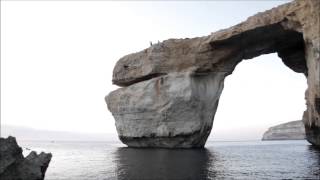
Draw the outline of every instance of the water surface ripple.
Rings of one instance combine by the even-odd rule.
[[[263,142],[259,141],[253,142],[208,142],[205,149],[158,149],[154,148],[146,149],[129,148],[125,147],[118,142],[55,142],[23,141],[19,143],[24,149],[24,154],[28,154],[27,148],[38,151],[53,152],[53,158],[47,171],[45,180],[86,180],[91,179],[95,180],[124,179],[143,180],[162,179],[166,180],[206,179],[311,179],[320,179],[320,150],[315,148],[304,141],[281,141]]]

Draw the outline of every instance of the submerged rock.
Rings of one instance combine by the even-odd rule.
[[[218,103],[223,87],[225,77],[231,74],[238,63],[245,59],[250,59],[260,55],[276,52],[286,66],[298,73],[302,73],[307,77],[308,89],[306,93],[307,109],[303,117],[308,141],[316,145],[320,145],[320,32],[319,16],[320,6],[320,1],[312,0],[297,0],[250,17],[245,21],[232,27],[215,32],[207,36],[188,39],[170,39],[154,45],[142,51],[125,56],[118,61],[113,72],[113,83],[123,87],[110,93],[106,98],[109,109],[115,118],[117,130],[121,141],[129,146],[140,147],[203,147],[211,129]]]
[[[271,127],[263,134],[263,136],[262,140],[301,140],[306,139],[305,128],[303,122],[300,120],[296,121],[293,121],[285,123]]]
[[[0,180],[39,180],[44,179],[47,168],[52,157],[51,153],[45,153],[41,152],[38,156],[33,150],[25,159],[23,156],[21,147],[19,147],[14,137],[9,136],[8,138],[0,138]]]

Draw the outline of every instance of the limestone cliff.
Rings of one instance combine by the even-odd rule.
[[[142,51],[124,56],[117,62],[113,72],[113,83],[123,87],[110,93],[106,98],[106,102],[116,121],[116,125],[119,137],[127,146],[144,147],[203,147],[210,132],[222,90],[225,77],[231,74],[237,64],[245,59],[250,59],[263,54],[278,53],[284,64],[296,72],[305,74],[308,84],[308,89],[306,93],[307,109],[303,117],[308,141],[316,145],[320,145],[320,14],[320,0],[297,0],[255,15],[235,26],[215,32],[208,36],[183,39],[170,39],[154,45]]]
[[[22,152],[22,148],[19,147],[14,137],[9,136],[8,138],[0,138],[0,180],[39,180],[44,179],[46,171],[52,156],[51,154],[43,153],[43,152],[38,155],[33,151],[25,158],[23,157]]]
[[[306,139],[305,130],[305,128],[303,122],[300,120],[296,121],[293,121],[285,123],[271,127],[263,134],[262,140],[299,140]]]

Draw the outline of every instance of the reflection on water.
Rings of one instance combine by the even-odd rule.
[[[214,160],[214,156],[206,149],[148,149],[126,148],[118,148],[116,152],[116,156],[117,160],[115,163],[117,164],[117,171],[118,179],[205,179],[208,177],[214,177],[214,173],[207,170]]]
[[[320,178],[320,148],[317,148],[313,146],[309,145],[308,148],[309,153],[307,153],[308,157],[306,158],[312,163],[310,163],[308,168],[309,170],[309,174],[313,175]]]
[[[263,142],[259,141],[251,142],[207,142],[205,149],[143,149],[127,148],[117,142],[35,142],[30,141],[28,142],[18,142],[22,147],[34,150],[39,150],[53,153],[53,157],[46,174],[46,180],[105,180],[124,179],[141,180],[145,179],[152,180],[156,180],[203,179],[297,179],[320,179],[320,150],[313,147],[305,141],[281,141]],[[24,154],[28,154],[27,150]]]
[[[242,142],[230,143],[209,143],[205,149],[154,149],[118,148],[114,153],[116,168],[116,175],[117,179],[193,179],[320,179],[320,151],[309,145],[303,141],[293,141],[289,142],[271,142],[263,143],[251,142],[246,144]]]

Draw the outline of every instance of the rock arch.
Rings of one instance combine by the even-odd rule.
[[[183,39],[170,39],[154,45],[142,51],[125,56],[119,60],[114,68],[113,77],[113,83],[122,87],[110,93],[106,98],[106,102],[116,121],[116,125],[120,140],[129,146],[136,147],[203,147],[211,130],[220,95],[222,91],[225,77],[231,74],[237,64],[244,59],[250,59],[260,55],[276,52],[286,66],[298,73],[303,73],[307,77],[308,89],[306,93],[306,99],[307,109],[303,116],[308,141],[315,145],[320,145],[320,14],[320,1],[314,0],[297,0],[250,17],[245,21],[232,27],[215,32],[208,36]]]

